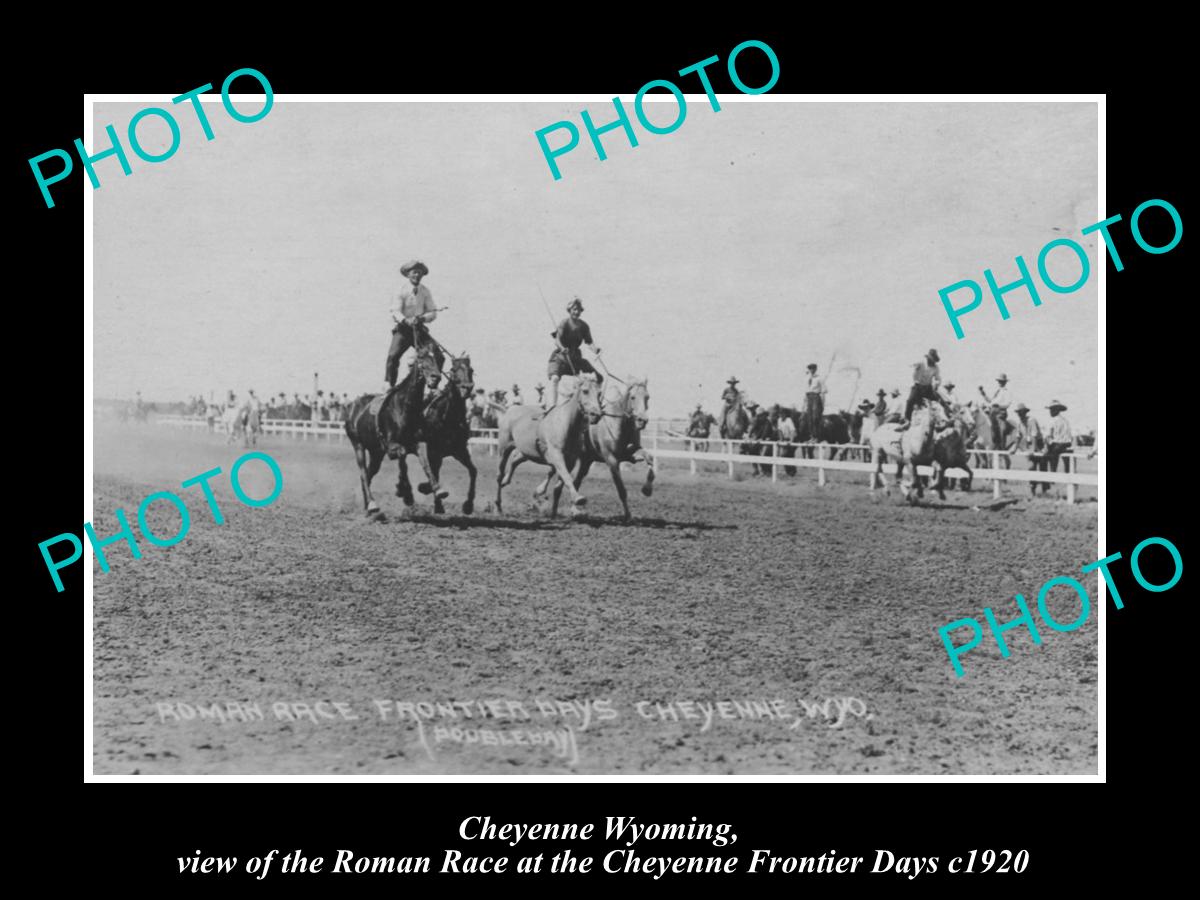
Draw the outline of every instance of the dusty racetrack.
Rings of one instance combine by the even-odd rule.
[[[349,446],[268,438],[260,445],[280,463],[286,481],[280,500],[266,509],[237,503],[225,475],[212,481],[227,523],[215,526],[197,488],[180,491],[180,482],[220,464],[225,473],[243,451],[212,435],[151,426],[123,428],[96,423],[94,524],[102,537],[115,531],[114,508],[132,513],[150,491],[175,489],[193,513],[191,531],[181,543],[165,550],[143,544],[144,558],[134,561],[123,544],[110,547],[111,572],[94,567],[94,762],[96,774],[467,774],[1095,773],[1097,761],[1097,612],[1075,633],[1044,632],[1038,648],[1023,630],[1009,632],[1013,655],[1005,661],[990,638],[963,658],[967,676],[955,678],[936,628],[992,605],[1002,622],[1014,617],[1016,591],[1034,600],[1042,582],[1096,559],[1096,503],[1026,502],[993,513],[968,508],[987,496],[949,494],[943,507],[915,507],[868,494],[864,484],[738,482],[666,468],[649,500],[637,492],[643,469],[627,475],[636,521],[625,525],[607,472],[594,471],[585,485],[587,517],[552,521],[530,508],[531,489],[543,470],[526,465],[506,492],[506,515],[486,511],[495,491],[495,458],[482,453],[476,515],[460,515],[466,476],[453,460],[445,464],[452,513],[435,519],[425,497],[415,519],[404,518],[391,462],[374,482],[388,522],[368,522],[362,514],[356,471]],[[812,706],[831,698],[857,698],[866,712],[827,716]],[[442,704],[442,712],[418,723],[397,714],[397,702]],[[494,701],[490,716],[448,717],[451,701]],[[159,504],[149,522],[162,534],[174,534],[179,517]],[[306,717],[288,704],[342,704],[336,715]],[[1051,608],[1062,622],[1075,619],[1067,590]],[[186,716],[211,704],[256,715]],[[680,701],[724,705],[708,720]],[[570,751],[540,737],[569,733]],[[597,699],[586,727],[579,705]],[[1095,599],[1095,573],[1083,579]]]

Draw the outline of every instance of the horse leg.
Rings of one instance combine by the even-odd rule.
[[[535,498],[541,498],[545,496],[549,488],[551,482],[554,477],[555,473],[553,469],[550,469],[547,473],[542,482],[535,488],[534,495]]]
[[[940,500],[945,501],[945,495],[944,491],[945,483],[945,468],[936,460],[933,464],[935,478],[933,486],[938,495]]]
[[[573,511],[576,511],[586,503],[586,499],[575,486],[573,477],[561,450],[553,446],[546,448],[545,457],[546,461],[551,465],[570,492]]]
[[[611,457],[607,462],[615,486],[624,511],[624,521],[628,522],[631,518],[631,513],[628,505],[627,496],[627,492],[622,480],[619,461],[615,457]],[[582,481],[582,472],[579,480]]]
[[[646,462],[648,469],[646,479],[641,489],[641,493],[648,498],[652,495],[653,483],[656,476],[654,458],[644,448],[640,448],[639,453],[642,459]]]
[[[506,466],[510,457],[515,450],[515,445],[510,444],[501,448],[499,464],[497,476],[497,483],[496,508],[497,512],[502,512],[502,491],[504,486],[509,482],[505,480]]]
[[[397,459],[398,465],[398,479],[396,489],[396,495],[402,499],[406,507],[412,507],[414,504],[414,497],[411,484],[407,474],[407,454],[402,451]]]
[[[430,469],[435,479],[439,478],[442,459],[440,454],[436,453],[429,458]],[[445,508],[441,498],[444,495],[434,494],[434,511],[438,514],[445,514]]]
[[[463,513],[469,515],[473,512],[476,487],[477,470],[471,457],[468,446],[464,445],[457,450],[453,457],[467,470],[469,477],[469,485],[467,498],[462,505]]]
[[[360,484],[362,492],[365,512],[368,516],[378,515],[380,510],[370,493],[367,457],[367,450],[361,445],[355,443],[354,448],[356,460],[360,475]],[[375,466],[376,471],[379,466]]]
[[[448,492],[441,491],[436,472],[430,461],[427,442],[419,442],[417,448],[417,456],[427,480],[430,485],[430,490],[433,495],[435,503],[435,512],[443,512],[445,508],[439,509],[442,505],[440,501],[447,496]]]

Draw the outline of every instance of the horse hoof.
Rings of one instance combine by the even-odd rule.
[[[468,515],[472,514],[474,510],[474,506],[473,501],[468,500],[463,503],[462,508],[463,513]]]
[[[581,495],[576,498],[573,503],[573,507],[577,508],[585,506],[587,502],[587,498]]]
[[[652,494],[652,488],[648,485],[644,485],[641,489],[642,496],[650,497]]]
[[[417,485],[417,489],[421,494],[426,495],[432,493],[432,489],[431,485],[427,482],[423,482]]]

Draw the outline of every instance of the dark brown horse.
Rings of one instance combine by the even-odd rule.
[[[391,389],[384,395],[380,404],[372,404],[377,395],[371,394],[362,395],[352,403],[345,413],[344,427],[354,450],[359,470],[365,511],[369,517],[379,517],[381,512],[371,493],[370,484],[390,450],[398,454],[400,474],[396,491],[407,507],[413,504],[412,490],[408,482],[405,463],[405,455],[416,451],[429,481],[436,490],[437,480],[431,471],[424,443],[418,442],[423,424],[422,410],[426,377],[438,377],[437,367],[431,353],[423,347],[417,361],[402,382]]]
[[[424,412],[419,438],[426,448],[429,467],[435,480],[439,477],[442,462],[446,457],[455,458],[467,471],[470,479],[467,497],[462,506],[464,514],[472,514],[476,488],[477,470],[471,457],[469,444],[470,432],[467,415],[467,401],[473,390],[473,374],[469,354],[458,356],[450,355],[451,369],[447,387],[429,403]],[[434,510],[438,513],[444,512],[441,495],[434,493]],[[418,491],[427,494],[432,490],[429,482],[423,482],[418,485]]]

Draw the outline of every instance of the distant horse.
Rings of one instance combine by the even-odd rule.
[[[221,417],[221,424],[226,436],[226,444],[233,443],[240,435],[245,441],[245,408],[229,402],[224,408]]]
[[[998,424],[1004,437],[1000,445],[996,443],[993,426],[994,418],[991,412],[981,408],[975,408],[971,411],[974,436],[972,448],[978,451],[990,451],[994,450],[1011,451],[1016,445],[1016,432],[1006,420]],[[980,458],[984,459],[981,468],[993,468],[992,453],[976,453],[977,466]],[[1011,468],[1011,460],[1008,452],[997,454],[999,467],[1005,469]]]
[[[580,459],[573,486],[578,489],[594,462],[602,462],[607,465],[623,507],[625,521],[630,521],[631,515],[620,470],[620,462],[646,461],[648,468],[646,480],[641,489],[643,496],[651,496],[655,474],[653,457],[640,445],[640,432],[647,426],[649,398],[647,379],[636,379],[630,376],[624,389],[615,400],[604,397],[602,417],[599,422],[590,425],[584,433],[584,452]],[[552,515],[556,514],[564,483],[558,481],[555,486],[552,501]],[[547,477],[547,482],[554,476],[552,471]],[[543,488],[537,493],[545,493]]]
[[[365,510],[368,517],[380,516],[380,508],[372,496],[370,485],[390,447],[397,452],[400,472],[396,493],[411,508],[414,500],[407,478],[405,460],[407,453],[416,452],[433,490],[437,491],[437,480],[431,472],[425,446],[417,441],[423,424],[422,411],[427,372],[438,372],[431,352],[423,351],[402,382],[380,397],[370,394],[361,396],[351,403],[345,414],[344,427],[354,450],[359,470]]]
[[[913,411],[910,426],[901,432],[898,426],[890,423],[877,428],[871,437],[871,448],[875,468],[871,475],[871,488],[878,476],[889,496],[891,488],[883,471],[883,464],[889,457],[896,461],[896,480],[900,482],[906,465],[911,467],[912,480],[905,489],[907,501],[912,502],[914,487],[918,498],[923,497],[923,488],[917,467],[921,465],[934,465],[935,471],[939,469],[934,460],[934,420],[932,410],[922,403]],[[942,475],[939,470],[935,487],[941,499],[945,500]]]
[[[435,479],[439,477],[442,461],[448,457],[455,458],[467,471],[470,478],[467,497],[462,506],[463,513],[470,515],[473,511],[477,476],[477,471],[470,454],[470,430],[467,415],[467,400],[473,392],[473,371],[468,354],[457,357],[450,355],[451,369],[447,387],[427,405],[424,411],[420,437],[425,443],[429,465]],[[436,513],[445,512],[441,499],[435,492],[434,507]],[[429,482],[423,482],[417,486],[420,493],[431,493]]]
[[[555,406],[543,413],[538,407],[527,405],[509,407],[500,417],[498,442],[500,458],[497,477],[496,510],[502,512],[502,490],[511,482],[516,466],[527,460],[551,466],[570,491],[573,511],[577,510],[587,501],[576,488],[572,472],[584,451],[584,438],[589,422],[598,422],[602,415],[597,384],[593,376],[584,374],[577,377],[574,391],[565,401],[561,398]]]
[[[710,436],[712,425],[717,424],[715,417],[706,412],[701,412],[692,415],[686,435],[691,438],[706,439]],[[691,447],[698,452],[708,452],[708,440],[694,440]]]
[[[752,440],[741,445],[740,450],[741,455],[758,456],[774,456],[774,446],[765,446],[762,442],[774,442],[777,438],[777,432],[767,412],[763,411],[756,416],[749,429],[746,436]],[[769,474],[771,467],[764,464],[752,463],[752,470],[755,475],[764,474]]]
[[[719,434],[722,439],[737,439],[746,434],[750,425],[750,418],[739,397],[734,403],[726,400],[719,425]]]
[[[850,440],[849,415],[840,414],[825,414],[822,418],[821,444],[829,444],[848,445],[844,448],[826,450],[823,458],[840,459],[849,451]],[[812,434],[808,415],[799,414],[797,425],[797,441],[803,444],[811,440]],[[800,447],[802,458],[813,458],[815,448],[810,445]]]
[[[243,438],[245,446],[256,446],[258,437],[263,433],[261,418],[261,413],[257,405],[248,403],[244,410],[243,423]]]

